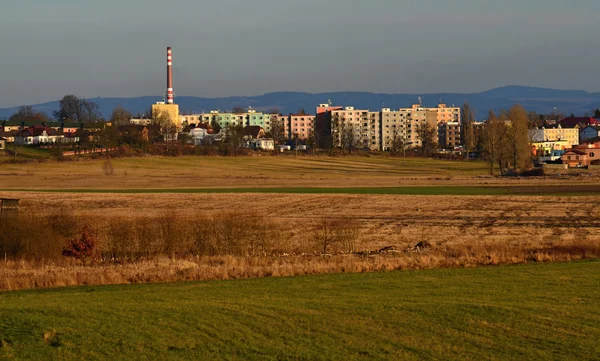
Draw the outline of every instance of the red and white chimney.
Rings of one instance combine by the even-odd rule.
[[[173,104],[174,102],[173,82],[172,79],[172,52],[171,47],[167,47],[167,104]]]

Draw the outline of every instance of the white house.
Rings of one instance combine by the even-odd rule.
[[[199,128],[194,128],[190,130],[190,134],[192,142],[195,145],[202,145],[205,139],[208,135],[208,131],[207,129]]]
[[[53,144],[62,139],[64,136],[53,129],[45,126],[31,126],[20,131],[16,133],[15,138],[15,143],[18,145],[47,144]]]
[[[276,148],[275,147],[274,139],[270,138],[262,138],[257,140],[256,141],[256,148],[262,150],[268,151],[272,151]]]

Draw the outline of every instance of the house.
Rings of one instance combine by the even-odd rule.
[[[190,129],[189,133],[191,138],[191,143],[195,145],[203,145],[206,139],[207,140],[212,137],[209,136],[209,130],[205,128],[199,127],[194,128]]]
[[[595,162],[600,161],[600,147],[596,144],[587,144],[583,145],[580,145],[574,148],[570,149],[566,151],[562,158],[563,164],[565,164],[569,167],[585,167]]]
[[[258,126],[246,126],[243,133],[244,135],[245,146],[252,149],[269,150],[274,150],[274,140],[266,137],[265,131],[262,127]]]
[[[572,146],[568,141],[564,140],[559,141],[537,142],[532,143],[533,150],[533,154],[540,162],[555,161],[561,158],[564,153],[572,147]]]
[[[580,130],[579,135],[580,143],[584,143],[583,142],[593,138],[596,138],[600,136],[600,126],[596,126],[590,125]]]
[[[587,117],[569,117],[563,119],[559,121],[559,125],[563,128],[577,128],[575,127],[583,128],[590,125],[594,125],[595,126],[600,125],[600,120],[595,118]]]
[[[6,139],[2,137],[0,137],[0,150],[5,150],[6,148]]]
[[[15,143],[19,145],[48,144],[55,143],[65,137],[57,131],[44,125],[39,126],[31,126],[20,131],[16,133],[15,138]]]
[[[0,137],[4,138],[7,144],[8,143],[14,143],[14,139],[17,132],[18,132],[17,130],[9,131],[0,130]]]
[[[266,134],[263,128],[259,126],[245,126],[243,132],[245,140],[255,141],[261,138],[264,138]]]
[[[274,139],[270,138],[262,138],[256,141],[256,148],[261,150],[268,151],[272,151],[276,148],[275,147]]]

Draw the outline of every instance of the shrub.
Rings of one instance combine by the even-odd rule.
[[[63,255],[69,257],[73,257],[84,262],[95,257],[98,249],[98,238],[96,232],[89,226],[84,226],[79,237],[71,240],[68,244],[63,250]]]

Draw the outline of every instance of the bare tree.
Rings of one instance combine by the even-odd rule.
[[[417,132],[419,136],[421,143],[421,150],[424,156],[431,156],[435,150],[437,146],[437,129],[428,123],[425,123],[418,128]]]
[[[284,125],[283,120],[276,115],[271,117],[271,127],[270,134],[274,141],[275,148],[273,153],[278,154],[278,151],[280,143],[285,139],[284,129]]]
[[[512,159],[512,164],[514,169],[522,169],[530,165],[531,155],[531,151],[528,134],[529,128],[529,122],[526,110],[521,105],[514,105],[508,112],[508,118],[511,124],[507,134],[508,146]]]
[[[392,137],[391,141],[388,146],[390,151],[393,156],[395,156],[401,152],[404,154],[406,147],[406,141],[404,132],[401,128],[394,125],[392,131]]]
[[[24,121],[28,121],[35,117],[35,114],[32,106],[30,105],[26,105],[28,106],[20,106],[17,112],[12,115],[9,119],[9,120],[14,121],[18,121],[22,122]]]
[[[82,99],[80,102],[80,111],[81,117],[80,121],[85,122],[93,122],[97,121],[102,120],[102,115],[98,104],[90,100]]]
[[[462,128],[462,132],[463,142],[465,149],[465,155],[468,160],[470,151],[474,148],[475,144],[474,140],[474,128],[475,116],[473,111],[468,103],[464,103],[461,109]]]
[[[355,130],[353,125],[346,121],[345,117],[336,117],[334,120],[335,124],[335,128],[338,134],[339,145],[342,150],[347,150],[350,155],[353,149],[357,146],[357,139],[355,134]]]
[[[152,113],[151,124],[156,125],[160,128],[160,132],[162,136],[162,141],[164,141],[167,146],[167,151],[168,153],[169,143],[174,142],[175,135],[177,132],[177,127],[173,122],[169,114],[166,110],[161,111],[156,108]]]
[[[230,125],[225,128],[224,139],[223,139],[226,144],[228,144],[237,150],[238,149],[243,148],[244,144],[244,125]]]
[[[121,106],[117,106],[113,111],[111,117],[111,122],[112,122],[114,126],[123,125],[129,124],[131,120],[132,116],[132,114]]]
[[[326,254],[335,245],[341,245],[344,251],[350,252],[354,251],[355,244],[354,244],[360,233],[360,228],[357,223],[341,218],[331,218],[325,217],[314,227],[312,237],[316,245],[322,254]]]
[[[99,106],[95,102],[84,99],[81,99],[74,95],[65,95],[60,101],[58,111],[52,112],[55,118],[60,121],[90,122],[101,120],[102,116]]]
[[[66,95],[59,101],[59,110],[52,113],[58,121],[75,121],[79,122],[82,118],[81,109],[81,100],[74,95]]]
[[[483,149],[489,162],[490,170],[490,175],[493,175],[493,169],[495,162],[503,163],[501,158],[502,154],[503,141],[505,137],[506,129],[505,122],[498,118],[492,110],[489,111],[488,119],[485,123],[482,136],[483,140]]]

